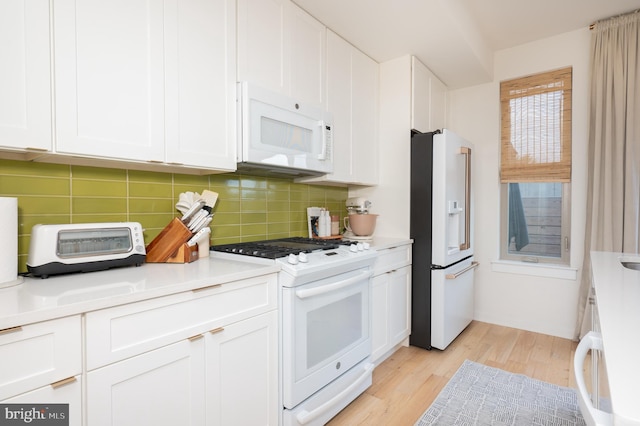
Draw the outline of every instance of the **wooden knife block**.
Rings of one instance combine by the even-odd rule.
[[[186,244],[193,234],[178,218],[174,218],[154,239],[146,248],[146,262],[151,263],[189,263],[198,259],[197,245],[190,247]]]
[[[198,260],[199,256],[198,246],[197,244],[190,247],[185,243],[180,246],[171,256],[164,261],[166,263],[190,263],[196,260]]]

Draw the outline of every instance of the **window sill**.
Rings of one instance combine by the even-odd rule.
[[[493,272],[511,273],[516,274],[527,275],[568,280],[577,280],[577,268],[573,268],[565,265],[543,264],[539,264],[516,261],[496,260],[491,262]]]

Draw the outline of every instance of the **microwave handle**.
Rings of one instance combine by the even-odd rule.
[[[321,152],[318,156],[318,160],[326,160],[331,157],[332,153],[332,133],[330,125],[328,125],[323,121],[321,121],[320,124],[322,131],[322,148]]]

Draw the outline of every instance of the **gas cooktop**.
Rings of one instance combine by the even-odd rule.
[[[342,245],[349,245],[353,242],[338,240],[324,240],[299,237],[292,237],[288,238],[277,239],[212,246],[209,250],[262,258],[275,259],[288,256],[289,254],[310,253],[322,250],[330,250],[335,249]]]

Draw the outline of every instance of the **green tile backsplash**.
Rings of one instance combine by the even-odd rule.
[[[347,195],[347,188],[298,184],[289,179],[258,177],[236,173],[202,176],[63,165],[7,160],[0,160],[0,196],[18,198],[18,272],[25,272],[31,229],[36,224],[136,221],[141,223],[145,230],[144,235],[147,244],[175,217],[181,215],[174,207],[181,192],[192,191],[201,193],[205,189],[217,192],[219,196],[214,212],[211,242],[217,244],[294,236],[307,236],[306,208],[310,206],[322,206],[343,217],[346,213],[344,205]]]

